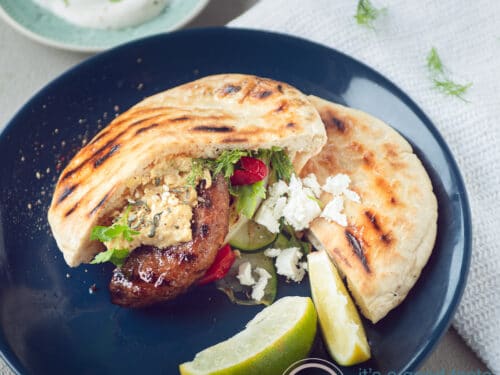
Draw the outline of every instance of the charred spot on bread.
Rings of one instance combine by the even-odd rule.
[[[229,133],[234,131],[234,128],[229,126],[206,125],[200,125],[192,128],[193,131],[213,132],[222,133]]]
[[[160,125],[157,123],[153,123],[153,124],[146,126],[137,130],[136,129],[135,135],[137,135],[154,128]]]
[[[111,192],[106,193],[104,196],[92,210],[90,211],[89,216],[91,216],[105,203],[109,196],[110,196]]]
[[[328,110],[324,110],[326,111],[320,111],[320,116],[322,120],[326,127],[332,129],[336,130],[341,133],[345,133],[347,131],[347,127],[344,121],[338,118],[335,113],[332,112]]]
[[[79,184],[72,184],[74,185],[66,186],[64,189],[62,193],[57,200],[57,202],[58,204],[65,200],[75,189],[78,185]]]
[[[180,117],[175,118],[169,120],[172,122],[177,122],[186,121],[190,119],[190,117],[186,116],[182,116]]]
[[[110,157],[117,151],[119,150],[120,146],[120,144],[115,144],[110,148],[108,152],[98,158],[94,163],[94,168],[98,168],[99,167]]]
[[[230,94],[236,93],[240,91],[241,90],[241,86],[229,84],[225,86],[224,86],[222,90],[223,94],[227,95]]]
[[[365,252],[361,244],[357,238],[351,231],[347,230],[345,230],[345,234],[346,238],[354,253],[359,259],[363,267],[367,273],[371,272],[366,256],[365,257]]]

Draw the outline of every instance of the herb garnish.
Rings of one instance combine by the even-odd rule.
[[[213,170],[214,175],[218,175],[219,173],[223,174],[226,179],[232,176],[234,172],[234,167],[242,157],[250,155],[248,151],[240,150],[234,149],[236,150],[224,150],[221,154],[215,161],[215,166]]]
[[[294,172],[293,166],[288,156],[284,151],[284,150],[278,147],[274,147],[271,149],[270,160],[271,167],[276,174],[277,180],[283,180],[288,183],[290,180],[291,176]]]
[[[130,242],[134,239],[132,237],[140,233],[140,232],[131,229],[128,225],[128,218],[131,206],[128,206],[123,216],[115,223],[109,227],[103,226],[95,226],[92,231],[90,239],[93,240],[98,240],[102,242],[107,242],[119,237],[122,236],[126,241]],[[99,252],[90,263],[95,264],[108,262],[108,261],[119,267],[119,266],[123,265],[124,260],[126,259],[130,252],[128,249],[110,249],[100,253]]]
[[[386,8],[379,9],[374,6],[373,5],[370,0],[359,0],[358,2],[356,15],[354,17],[359,25],[362,25],[374,29],[374,22],[378,17],[386,12]]]
[[[128,256],[130,252],[128,249],[110,249],[100,253],[98,253],[95,257],[89,264],[95,264],[104,263],[109,261],[118,267],[122,266],[125,260]]]
[[[472,83],[461,84],[454,82],[447,76],[446,71],[442,62],[441,58],[439,56],[435,47],[432,47],[427,57],[427,66],[432,76],[432,80],[435,88],[441,91],[447,95],[454,96],[464,101],[467,101],[463,96],[472,85]]]
[[[139,232],[131,229],[128,225],[128,217],[131,206],[128,206],[123,216],[117,222],[112,225],[108,227],[104,226],[95,226],[92,231],[90,239],[93,240],[98,240],[102,242],[107,242],[120,236],[120,235],[129,242],[133,241],[132,236],[139,234]]]

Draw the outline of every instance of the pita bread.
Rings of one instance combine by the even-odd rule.
[[[253,150],[278,146],[285,148],[298,171],[311,156],[319,152],[326,140],[324,126],[316,110],[302,93],[287,84],[253,76],[234,74],[225,74],[207,77],[174,88],[147,98],[116,118],[79,151],[62,173],[56,186],[48,215],[49,222],[56,241],[68,265],[76,266],[83,262],[89,262],[101,248],[101,244],[89,239],[92,228],[103,221],[112,211],[125,204],[124,195],[136,187],[130,184],[131,177],[144,175],[173,157],[215,158],[225,149],[248,149]]]
[[[310,227],[309,237],[312,243],[327,251],[337,267],[345,277],[349,288],[363,315],[374,323],[381,319],[404,299],[418,278],[432,251],[437,231],[437,203],[429,177],[408,142],[393,129],[381,121],[365,113],[326,101],[316,97],[309,98],[317,109],[326,127],[328,140],[321,153],[310,160],[301,172],[302,177],[314,172],[322,185],[328,176],[344,173],[351,178],[351,188],[361,196],[361,204],[345,200],[345,210],[349,226],[344,227],[321,218],[315,220]],[[322,200],[326,203],[332,196],[323,192]]]

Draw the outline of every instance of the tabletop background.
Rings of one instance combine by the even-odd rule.
[[[27,100],[46,84],[69,68],[80,62],[92,54],[87,54],[58,50],[38,44],[17,33],[5,23],[0,20],[0,77],[0,131]],[[434,352],[424,364],[420,370],[424,374],[445,374],[449,373],[455,375],[466,374],[472,371],[477,375],[488,371],[467,346],[452,327],[445,335]],[[207,7],[191,22],[185,28],[216,26],[224,25],[257,2],[257,0],[211,0]],[[4,370],[2,362],[0,364],[0,375],[11,374],[9,370]]]

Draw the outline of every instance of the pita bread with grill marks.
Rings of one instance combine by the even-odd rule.
[[[89,239],[92,228],[100,223],[114,210],[125,205],[124,195],[136,187],[130,185],[131,177],[144,175],[150,169],[173,157],[215,158],[225,149],[239,149],[254,150],[276,146],[286,149],[298,171],[310,157],[318,153],[326,140],[324,125],[315,109],[300,91],[284,83],[254,76],[235,74],[224,74],[203,78],[174,88],[147,98],[116,118],[79,151],[62,173],[55,189],[48,216],[51,229],[67,263],[72,267],[90,261],[102,248],[100,243]]]
[[[346,200],[344,211],[347,216],[348,226],[344,227],[321,218],[315,220],[310,227],[309,239],[319,248],[327,251],[341,273],[345,276],[349,289],[364,316],[374,323],[381,319],[404,299],[417,280],[433,249],[437,228],[437,203],[430,180],[424,168],[407,141],[393,129],[381,121],[365,113],[326,101],[316,97],[309,97],[310,101],[317,109],[326,127],[328,140],[321,152],[308,161],[301,173],[303,177],[313,172],[322,185],[327,177],[341,173],[347,174],[351,180],[350,189],[360,194],[361,204]],[[321,197],[324,204],[332,198],[327,192]]]

